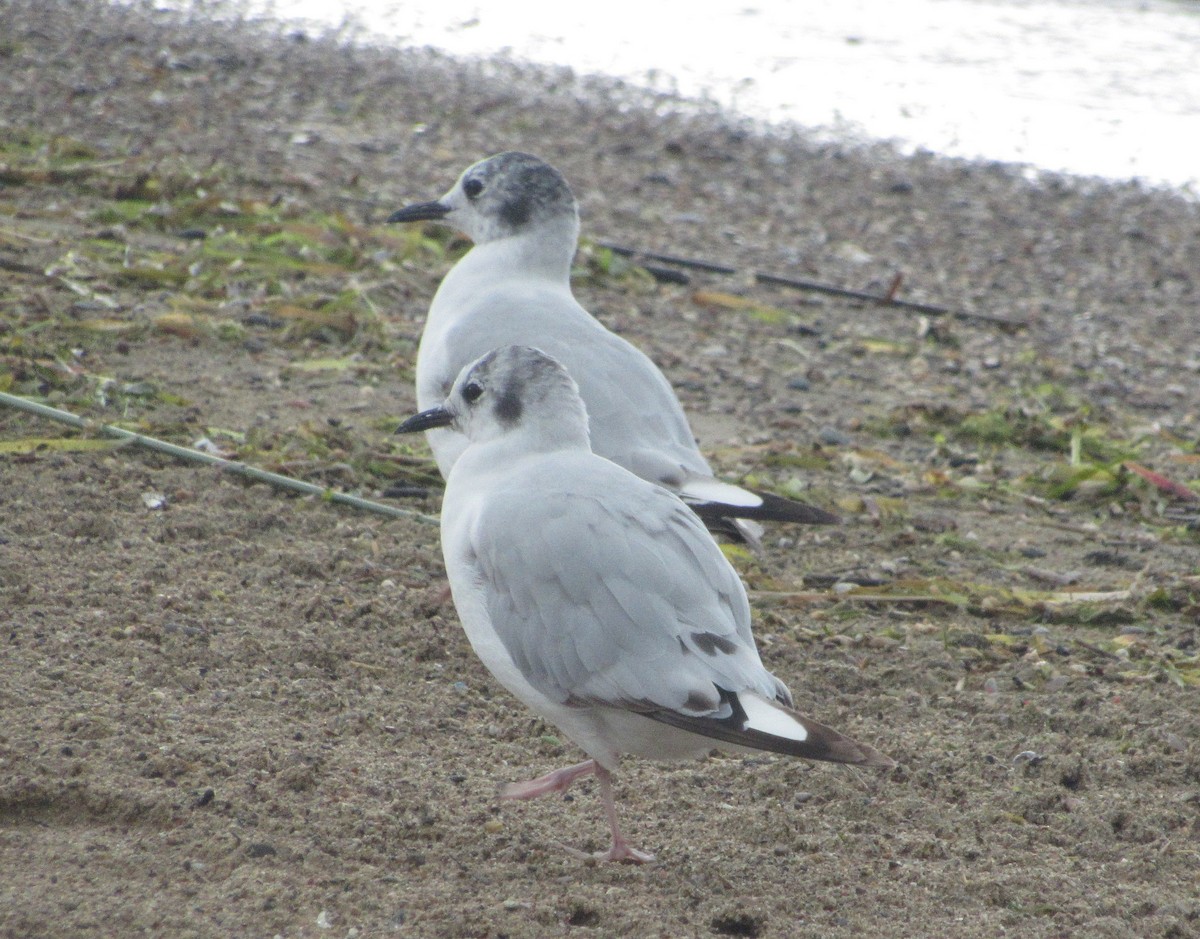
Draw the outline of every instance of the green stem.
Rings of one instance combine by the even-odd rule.
[[[0,392],[0,403],[24,411],[84,430],[92,430],[108,437],[119,439],[190,462],[214,466],[231,473],[280,488],[320,497],[325,500],[395,518],[410,518],[433,525],[439,524],[438,518],[413,511],[382,504],[275,473],[190,448],[184,447],[111,425],[99,423],[22,397]]]

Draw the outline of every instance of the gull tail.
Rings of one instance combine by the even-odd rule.
[[[734,692],[719,688],[720,704],[717,710],[706,715],[694,715],[679,711],[663,710],[646,712],[646,716],[663,723],[742,748],[762,750],[817,760],[878,768],[893,768],[896,762],[868,745],[856,741],[795,711],[752,691]]]
[[[705,521],[713,520],[736,519],[759,521],[782,521],[803,524],[833,525],[841,522],[837,515],[807,503],[767,493],[756,492],[709,477],[689,476],[678,490],[682,499]]]

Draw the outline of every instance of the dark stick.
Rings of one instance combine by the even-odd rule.
[[[837,296],[909,310],[935,316],[951,315],[961,319],[978,319],[1009,327],[1019,327],[1028,325],[1025,321],[992,314],[954,310],[940,306],[897,299],[890,295],[879,295],[811,281],[754,271],[753,276],[758,283]],[[727,275],[739,273],[735,268],[710,262],[639,250],[604,241],[595,241],[597,245],[623,257],[640,258],[706,272]]]

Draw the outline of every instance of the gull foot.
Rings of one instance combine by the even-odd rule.
[[[634,848],[623,840],[619,843],[614,843],[607,851],[591,852],[584,851],[564,844],[560,842],[553,842],[558,847],[580,861],[617,862],[632,864],[641,864],[655,861],[655,855]]]

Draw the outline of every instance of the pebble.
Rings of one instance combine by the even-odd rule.
[[[162,509],[167,504],[167,500],[165,496],[156,492],[149,491],[143,493],[141,497],[144,504],[148,509],[155,510]]]
[[[818,439],[824,444],[834,446],[842,446],[847,445],[851,442],[849,437],[844,433],[828,425],[821,427],[818,433]]]

